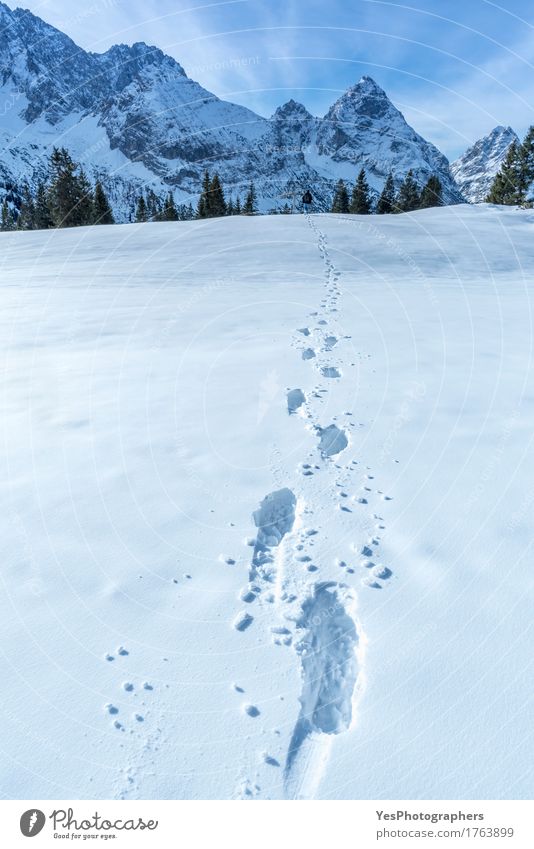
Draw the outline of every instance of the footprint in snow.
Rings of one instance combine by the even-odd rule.
[[[287,393],[287,401],[288,411],[290,415],[298,411],[303,404],[305,403],[306,399],[304,392],[299,388],[291,390]]]
[[[319,440],[319,449],[323,457],[331,457],[340,453],[348,446],[348,440],[345,432],[333,424],[323,428],[318,428]]]
[[[233,627],[238,631],[243,632],[249,628],[253,621],[253,617],[246,612],[241,612],[236,618],[233,623]]]
[[[373,571],[373,576],[378,579],[383,580],[388,580],[393,574],[391,570],[387,567],[379,565]]]
[[[311,348],[308,348],[302,351],[302,359],[304,360],[308,360],[312,359],[316,357],[316,355],[315,351]]]
[[[321,373],[324,377],[329,378],[337,378],[341,377],[341,372],[335,367],[321,367]]]

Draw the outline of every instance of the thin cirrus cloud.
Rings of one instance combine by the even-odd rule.
[[[68,34],[84,48],[102,52],[116,42],[144,41],[157,45],[181,62],[187,73],[215,94],[239,102],[267,116],[290,97],[302,101],[313,114],[323,114],[335,99],[364,73],[374,77],[415,128],[452,157],[498,123],[510,124],[521,134],[534,119],[534,101],[531,83],[534,61],[534,11],[529,0],[507,0],[506,7],[488,0],[414,0],[400,3],[395,0],[304,0],[142,0],[88,0],[87,6],[74,10],[70,0],[24,0],[29,9]]]

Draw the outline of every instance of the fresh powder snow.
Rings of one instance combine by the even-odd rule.
[[[4,544],[0,612],[3,707],[1,789],[9,798],[154,799],[451,799],[528,798],[533,736],[528,716],[532,608],[531,543],[533,534],[532,445],[534,414],[531,295],[534,213],[464,205],[397,216],[274,216],[2,234],[2,473],[0,481]]]

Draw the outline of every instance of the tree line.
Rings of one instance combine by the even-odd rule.
[[[14,186],[5,195],[1,210],[0,226],[2,230],[31,230],[81,226],[91,224],[114,224],[114,215],[101,183],[97,180],[94,186],[91,185],[83,169],[75,162],[65,148],[54,148],[49,160],[47,180],[39,183],[34,196],[26,183],[19,193]]]
[[[486,198],[486,202],[495,204],[529,206],[533,205],[532,198],[529,199],[529,191],[534,179],[534,126],[531,125],[522,143],[512,142],[508,150],[503,164],[495,177],[489,193]]]
[[[20,191],[14,184],[4,184],[5,193],[0,215],[0,230],[35,230],[115,223],[112,207],[100,181],[91,184],[84,170],[71,156],[65,148],[54,148],[49,160],[46,178],[38,184],[34,195],[26,183]],[[244,196],[226,196],[220,177],[216,171],[212,176],[207,169],[203,176],[201,190],[196,209],[190,204],[176,204],[171,190],[162,198],[149,188],[137,198],[130,220],[137,222],[190,220],[243,214],[252,216],[258,212],[257,194],[254,182],[250,182]],[[397,212],[442,205],[442,184],[437,177],[431,177],[420,193],[411,171],[407,174],[397,193],[390,173],[375,208],[365,172],[362,168],[350,195],[343,180],[339,180],[335,190],[331,212],[363,214]],[[281,212],[289,213],[293,210],[286,204]]]
[[[431,176],[420,191],[412,170],[409,170],[396,193],[395,186],[392,173],[388,175],[382,191],[375,206],[365,171],[362,167],[350,194],[344,181],[340,179],[337,183],[330,212],[366,215],[374,213],[379,214],[387,214],[408,212],[420,209],[441,206],[443,202],[441,182],[437,176]]]
[[[221,180],[217,172],[211,177],[207,169],[203,175],[202,188],[197,206],[196,217],[200,219],[230,215],[253,215],[258,212],[257,201],[257,194],[254,182],[250,182],[248,189],[242,201],[238,195],[236,198],[230,197],[226,200]]]

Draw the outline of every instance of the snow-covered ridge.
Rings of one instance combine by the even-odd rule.
[[[462,200],[443,154],[417,134],[371,77],[364,77],[337,100],[324,118],[316,118],[292,99],[267,120],[243,106],[223,101],[189,78],[176,60],[144,42],[114,46],[102,54],[85,52],[64,34],[26,10],[11,10],[0,2],[0,65],[2,71],[0,93],[0,179],[4,182],[38,181],[53,144],[66,146],[92,176],[100,176],[107,188],[119,219],[127,220],[135,196],[146,184],[162,194],[172,188],[178,201],[188,200],[198,192],[203,169],[218,170],[228,190],[242,195],[249,180],[256,181],[261,209],[281,208],[288,199],[310,185],[320,206],[329,206],[335,181],[341,177],[353,182],[360,167],[365,166],[372,188],[379,192],[390,170],[399,183],[411,167],[421,184],[433,173],[441,178],[447,202]]]
[[[497,126],[487,135],[477,141],[459,158],[451,166],[451,172],[459,187],[467,200],[474,203],[483,202],[487,196],[495,176],[503,163],[509,148],[513,141],[518,142],[518,137],[511,127]]]

